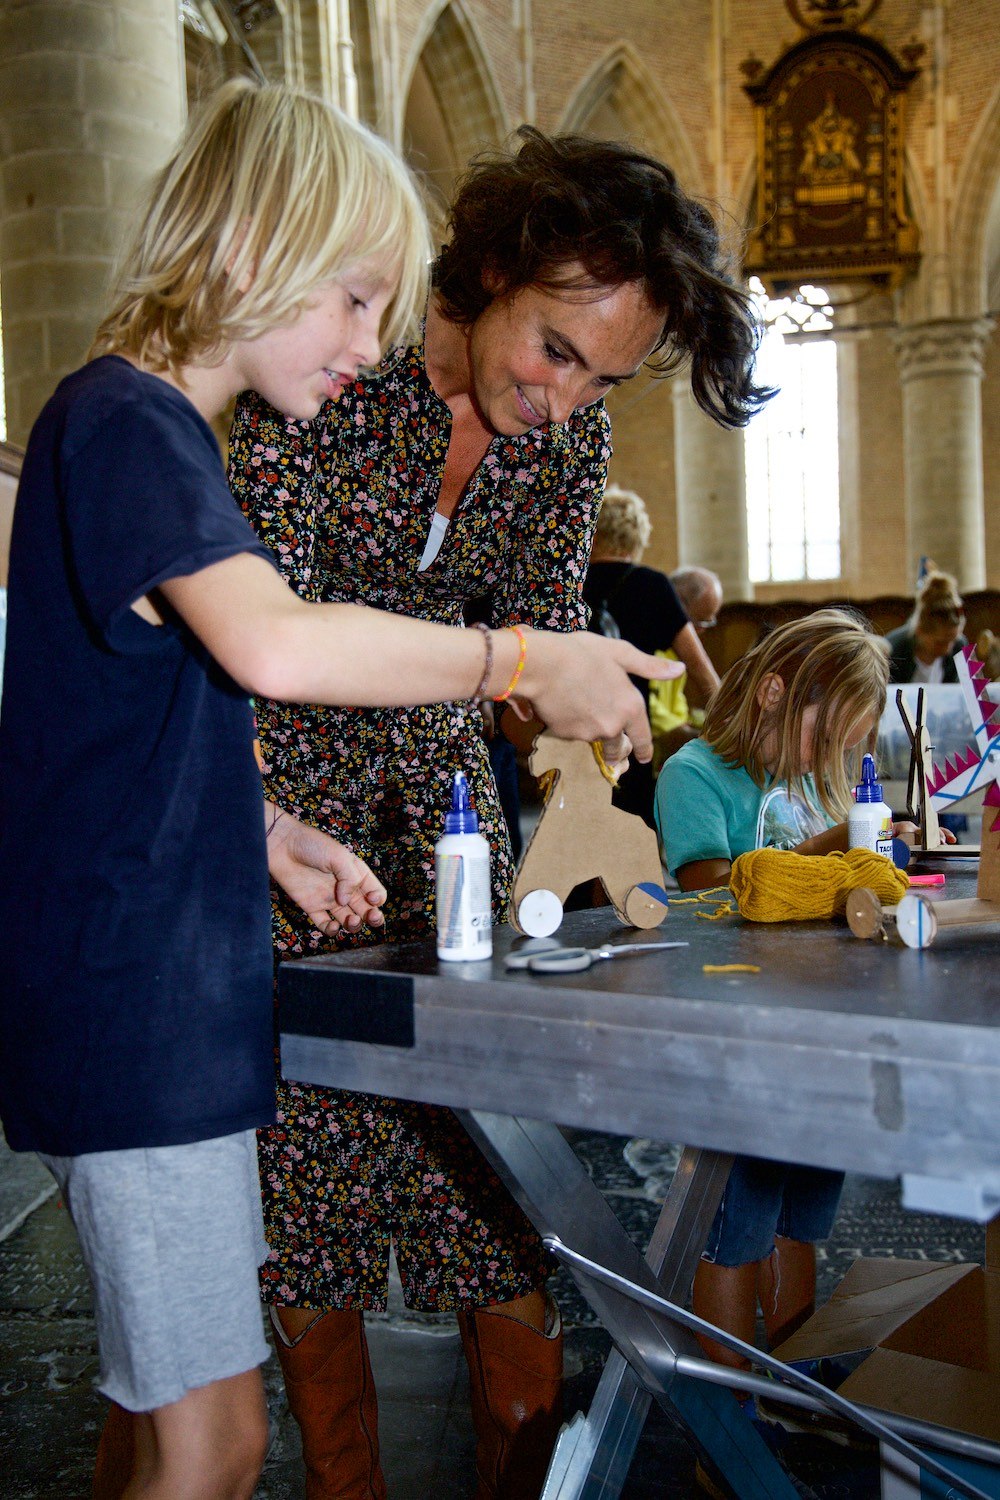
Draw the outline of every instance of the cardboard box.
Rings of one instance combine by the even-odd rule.
[[[872,1350],[838,1390],[847,1399],[891,1413],[907,1416],[1000,1443],[1000,1218],[987,1227],[985,1266],[872,1258],[855,1262],[826,1305],[773,1353],[786,1362],[838,1356]],[[948,1488],[887,1453],[883,1454],[883,1500],[945,1500]],[[941,1453],[936,1455],[990,1494],[1000,1497],[1000,1469]]]

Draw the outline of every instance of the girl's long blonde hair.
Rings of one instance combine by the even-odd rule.
[[[725,764],[745,767],[757,785],[765,786],[768,774],[763,761],[763,744],[773,733],[779,748],[771,774],[804,796],[800,755],[804,714],[809,707],[818,709],[813,734],[812,771],[818,797],[825,811],[837,821],[843,818],[852,802],[851,787],[858,780],[859,765],[850,762],[846,746],[850,730],[869,715],[877,723],[885,706],[889,671],[889,646],[860,615],[838,608],[824,608],[772,630],[726,672],[706,711],[703,735]],[[785,689],[774,706],[767,706],[767,686],[770,678],[779,677]],[[872,748],[875,736],[874,727],[868,744],[855,752],[858,763],[863,748]]]
[[[311,291],[360,260],[375,259],[398,284],[381,330],[385,343],[398,342],[425,301],[429,258],[428,230],[418,193],[407,169],[386,143],[328,103],[284,87],[235,78],[225,84],[194,114],[177,149],[153,183],[138,232],[123,262],[112,307],[97,332],[90,356],[116,352],[133,356],[146,368],[179,373],[185,364],[219,362],[229,345],[294,321]]]

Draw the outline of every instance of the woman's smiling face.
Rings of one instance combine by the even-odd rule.
[[[469,329],[469,354],[472,382],[471,397],[487,427],[513,437],[550,422],[565,423],[576,409],[595,403],[611,388],[634,377],[662,337],[664,315],[653,308],[641,283],[627,283],[611,288],[557,290],[528,285],[509,295],[498,295]],[[577,268],[566,267],[569,279]]]

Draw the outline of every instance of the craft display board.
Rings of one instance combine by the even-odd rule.
[[[909,891],[895,908],[883,907],[874,892],[864,889],[852,892],[847,905],[847,919],[853,933],[860,938],[884,937],[891,926],[907,946],[919,949],[930,947],[942,928],[1000,923],[1000,723],[996,722],[1000,707],[991,697],[983,666],[969,645],[956,658],[959,681],[971,725],[970,743],[961,751],[945,758],[942,766],[934,763],[928,733],[923,692],[918,693],[914,711],[900,692],[896,698],[911,744],[908,803],[910,816],[918,820],[920,830],[919,853],[936,855],[955,851],[939,847],[938,812],[976,792],[984,792],[979,871],[976,898],[957,901],[937,899],[920,892]]]

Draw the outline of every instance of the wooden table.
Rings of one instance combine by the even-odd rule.
[[[522,942],[510,929],[498,930],[491,963],[439,964],[431,944],[380,946],[286,964],[281,986],[282,1067],[288,1078],[452,1106],[538,1228],[647,1288],[684,1300],[735,1151],[904,1180],[905,1195],[917,1206],[988,1217],[1000,1202],[1000,928],[949,929],[926,951],[859,941],[840,922],[751,925],[734,916],[705,921],[707,909],[682,905],[652,934],[623,929],[608,909],[569,914],[557,936],[566,943],[638,942],[654,937],[687,940],[689,947],[601,962],[583,974],[539,976],[504,972],[503,957]],[[595,1282],[579,1283],[616,1343],[584,1431],[558,1451],[545,1492],[547,1499],[618,1494],[648,1408],[649,1392],[681,1418],[744,1500],[792,1500],[795,1491],[726,1391],[668,1374],[671,1354],[698,1352],[692,1335],[664,1324]],[[644,1261],[563,1138],[558,1125],[689,1142]],[[948,863],[947,895],[971,895],[975,870]],[[760,973],[705,973],[704,965],[758,964]]]

